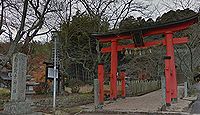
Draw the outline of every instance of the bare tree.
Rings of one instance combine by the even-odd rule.
[[[35,37],[44,34],[45,34],[50,30],[43,32],[39,32],[44,28],[45,24],[45,21],[47,14],[55,11],[51,9],[52,5],[52,4],[51,0],[40,0],[42,1],[36,0],[18,0],[14,1],[10,0],[1,0],[1,26],[1,31],[4,27],[6,31],[1,34],[1,37],[7,37],[9,42],[10,42],[10,46],[6,54],[2,57],[1,56],[0,68],[2,68],[12,56],[13,53],[17,51],[26,52],[26,46],[27,48],[29,42]],[[23,44],[21,45],[18,44]]]
[[[200,47],[199,48],[200,39],[198,34],[199,32],[199,23],[198,23],[188,28],[190,29],[185,30],[182,32],[177,33],[174,35],[180,37],[184,36],[188,36],[190,41],[190,42],[185,45],[181,46],[176,46],[175,49],[176,59],[176,63],[179,69],[180,69],[184,76],[186,78],[190,81],[194,77],[194,73],[197,72],[196,70],[200,65],[199,66],[200,59],[198,55],[199,55]],[[167,0],[162,0],[162,2],[160,4],[161,7],[162,5],[165,11],[169,10],[178,10],[176,12],[180,13],[182,12],[181,10],[186,11],[192,10],[198,12],[199,10],[199,0],[171,0],[165,1]],[[186,12],[181,16],[184,17],[190,16],[194,13]],[[177,9],[182,9],[180,10]],[[186,14],[188,15],[185,15]]]
[[[145,1],[127,0],[102,0],[98,1],[88,0],[80,0],[83,5],[88,13],[93,16],[98,16],[100,20],[107,19],[114,29],[118,27],[119,20],[120,21],[126,18],[127,16],[135,14],[134,13],[134,12],[142,14],[143,16],[148,14],[150,10],[148,9],[150,5],[150,2]]]
[[[200,41],[200,37],[198,33],[200,32],[199,29],[199,23],[194,25],[193,26],[186,30],[181,33],[181,36],[188,36],[190,40],[190,42],[180,48],[178,47],[179,46],[175,47],[177,57],[176,61],[178,66],[183,74],[187,79],[192,80],[193,76],[196,72],[199,72],[198,67],[199,69],[200,57],[199,59],[200,51],[200,44],[199,46]]]
[[[1,5],[0,3],[1,7],[1,13],[0,26],[0,36],[5,30],[2,29],[3,23],[4,11],[5,7],[4,4],[4,0],[1,0]]]

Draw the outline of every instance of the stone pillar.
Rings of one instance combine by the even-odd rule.
[[[95,109],[98,109],[99,105],[99,80],[98,79],[94,79],[94,101]]]
[[[162,96],[162,105],[161,110],[164,111],[166,110],[166,100],[165,102],[166,96],[166,89],[165,76],[163,75],[161,75],[161,82]]]
[[[12,70],[12,77],[11,94],[11,101],[6,104],[5,103],[4,111],[5,113],[10,114],[18,115],[27,114],[31,112],[31,104],[32,103],[24,101],[26,100],[25,96],[26,90],[26,76],[27,60],[27,56],[25,54],[19,53],[17,53],[13,55]]]

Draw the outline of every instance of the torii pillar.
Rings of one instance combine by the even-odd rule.
[[[170,105],[170,104],[172,100],[176,100],[177,98],[177,86],[176,73],[175,62],[174,49],[173,36],[173,32],[166,32],[165,34],[166,50],[166,56],[170,58],[166,59],[165,60],[165,68],[166,84],[166,96],[167,96],[166,100],[166,104]]]
[[[99,103],[102,104],[104,103],[104,65],[105,64],[101,63],[99,64],[98,65],[98,73],[99,87]]]
[[[111,40],[111,64],[110,79],[111,82],[110,83],[111,87],[110,92],[110,99],[113,100],[117,99],[117,74],[118,60],[118,56],[117,52],[118,54],[117,47],[117,40]]]
[[[170,105],[172,100],[177,99],[177,88],[176,71],[175,66],[174,49],[174,45],[177,44],[183,44],[188,42],[188,41],[187,37],[175,38],[173,38],[173,33],[186,29],[190,26],[198,22],[198,14],[195,15],[175,22],[171,22],[159,25],[149,26],[151,27],[145,27],[117,33],[99,34],[94,34],[93,36],[97,38],[101,43],[111,43],[111,46],[100,49],[102,53],[111,53],[111,61],[110,82],[110,99],[112,100],[117,98],[117,72],[118,58],[117,53],[118,51],[122,51],[125,49],[142,48],[155,46],[156,45],[161,45],[166,46],[166,52],[165,67],[166,87],[166,105]],[[160,40],[156,40],[145,42],[143,40],[144,37],[148,36],[157,35],[161,35],[159,34],[163,34],[165,35],[165,39]],[[121,40],[125,40],[126,39],[131,39],[135,40],[133,44],[121,45],[117,44],[117,41]]]

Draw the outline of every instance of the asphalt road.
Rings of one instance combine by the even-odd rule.
[[[116,114],[118,113],[114,114],[110,113],[111,114],[99,113],[82,113],[77,115],[184,115],[181,113],[120,113]]]

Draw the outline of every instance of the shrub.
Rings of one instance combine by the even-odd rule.
[[[10,90],[5,88],[0,88],[0,97],[9,97],[10,95]]]
[[[39,85],[33,87],[35,88],[33,88],[37,95],[38,94],[46,94],[47,93],[49,89],[48,84],[47,84],[43,82],[39,83]]]
[[[69,85],[67,86],[71,88],[71,92],[74,93],[79,93],[80,89],[81,88],[79,87],[84,85],[83,81],[82,81],[78,79],[71,79],[73,80],[69,80],[68,84]]]

